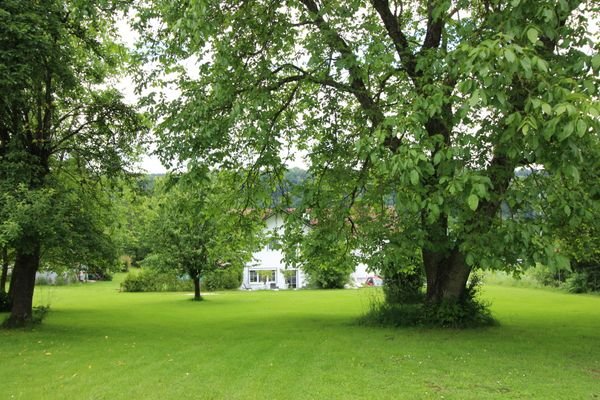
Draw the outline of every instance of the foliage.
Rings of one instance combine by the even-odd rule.
[[[202,277],[202,283],[206,291],[230,290],[235,289],[239,289],[242,283],[243,277],[242,267],[229,266],[228,268],[218,268],[214,270],[206,272]]]
[[[349,281],[349,276],[354,270],[358,259],[353,253],[352,237],[347,236],[343,226],[327,219],[326,215],[318,215],[302,212],[305,211],[301,208],[286,217],[283,246],[284,256],[286,264],[296,268],[301,268],[308,276],[310,285],[319,288],[330,289],[343,288]]]
[[[385,297],[386,303],[391,304],[413,304],[422,302],[424,295],[423,289],[424,279],[423,273],[418,269],[415,271],[410,271],[406,272],[402,271],[390,271],[384,278],[384,285],[383,289]]]
[[[337,241],[352,244],[367,260],[382,247],[398,245],[403,256],[393,265],[400,270],[409,267],[402,261],[419,251],[427,281],[427,302],[459,301],[473,268],[496,269],[524,268],[539,263],[567,269],[570,261],[553,233],[557,226],[576,222],[585,212],[592,198],[554,195],[554,187],[565,193],[593,183],[580,178],[588,160],[597,160],[600,106],[597,97],[600,57],[597,53],[598,32],[592,29],[600,11],[594,1],[490,1],[460,2],[332,1],[263,2],[242,0],[224,3],[154,1],[139,8],[136,23],[143,36],[139,56],[157,68],[141,71],[145,88],[149,77],[157,88],[175,84],[182,95],[173,100],[152,94],[147,100],[156,112],[162,157],[193,163],[199,160],[236,170],[243,169],[281,177],[283,166],[299,149],[308,165],[308,178],[304,181],[299,214],[307,214],[335,239],[315,234],[338,250]],[[523,177],[515,174],[522,169],[544,171]],[[183,67],[190,59],[198,61],[194,68]]]
[[[313,269],[308,272],[308,277],[309,285],[316,288],[325,289],[342,289],[349,281],[349,273],[343,270],[338,269],[336,265],[321,265],[317,268]]]
[[[129,273],[121,283],[121,290],[125,292],[163,292],[188,291],[193,291],[193,282],[188,278],[183,278],[172,271],[159,271],[151,269],[145,269],[138,273]]]
[[[360,323],[368,325],[398,326],[416,326],[454,328],[475,328],[494,325],[498,322],[491,315],[490,305],[480,298],[479,293],[481,282],[479,276],[474,274],[462,298],[458,301],[445,301],[440,303],[424,302],[414,294],[409,298],[401,297],[398,302],[394,296],[391,300],[386,292],[386,302],[373,302],[368,312],[360,318]]]
[[[182,274],[188,274],[196,284],[196,298],[200,299],[199,290],[200,278],[208,272],[221,268],[239,268],[251,259],[252,252],[259,244],[258,234],[261,227],[258,213],[254,211],[244,211],[242,189],[235,175],[224,173],[213,173],[206,170],[201,175],[174,175],[165,180],[154,205],[154,214],[148,221],[148,236],[151,247],[151,253],[145,260],[144,264],[163,270],[173,269]]]
[[[571,293],[584,293],[590,290],[590,286],[592,286],[590,283],[591,280],[589,276],[587,271],[576,271],[571,274],[566,280],[564,285],[566,290]],[[596,283],[595,287],[596,291],[598,289],[598,285]]]
[[[600,227],[597,216],[600,211],[600,206],[597,201],[600,200],[600,191],[595,195],[596,207],[590,214],[589,220],[581,223],[575,227],[564,232],[565,235],[563,240],[567,243],[566,247],[573,259],[572,268],[572,273],[565,283],[568,291],[579,293],[591,291],[600,292]]]
[[[14,324],[25,323],[32,317],[31,300],[33,296],[35,273],[40,267],[42,256],[70,264],[76,259],[98,265],[114,255],[109,241],[97,224],[97,209],[90,215],[92,197],[81,196],[88,183],[98,182],[101,176],[115,176],[131,166],[140,149],[141,138],[146,130],[145,120],[132,106],[125,103],[121,94],[106,83],[119,72],[127,58],[123,47],[115,42],[114,15],[126,5],[118,1],[49,0],[42,2],[27,2],[8,0],[0,4],[0,103],[0,232],[0,242],[15,250],[12,290],[14,303],[10,318]],[[74,175],[71,184],[66,184],[65,174]]]
[[[117,247],[120,268],[138,267],[150,251],[149,244],[153,241],[146,236],[150,233],[148,227],[153,214],[151,208],[153,204],[153,196],[158,195],[154,189],[157,176],[145,175],[143,176],[136,176],[120,179],[111,187],[112,224],[109,228],[109,233]]]

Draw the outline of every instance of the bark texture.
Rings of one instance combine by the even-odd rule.
[[[32,322],[32,303],[35,284],[35,279],[40,263],[40,242],[34,239],[30,244],[29,252],[22,249],[16,249],[15,262],[11,282],[10,292],[12,297],[12,308],[11,313],[4,325],[8,327],[22,327]]]
[[[194,299],[195,301],[199,301],[202,300],[200,289],[200,278],[198,274],[197,274],[193,276],[194,288]]]
[[[465,293],[467,281],[472,269],[467,264],[463,255],[457,250],[453,250],[446,254],[423,250],[423,259],[425,268],[427,283],[426,301],[430,303],[455,302],[459,302]]]

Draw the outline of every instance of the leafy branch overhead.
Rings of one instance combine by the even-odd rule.
[[[157,1],[139,9],[137,23],[143,36],[139,58],[158,62],[149,75],[163,81],[166,71],[182,93],[176,101],[149,99],[161,121],[158,132],[163,156],[236,168],[252,166],[263,173],[277,172],[300,151],[312,177],[304,184],[302,213],[308,213],[329,231],[348,234],[369,261],[369,255],[396,242],[409,259],[419,252],[427,278],[428,299],[434,302],[461,297],[472,268],[508,268],[540,262],[562,265],[566,262],[551,235],[550,214],[561,213],[564,223],[576,225],[585,215],[582,210],[591,199],[580,174],[592,167],[584,149],[597,148],[599,107],[596,90],[599,76],[598,33],[592,29],[599,10],[594,1],[528,1],[341,1],[291,0],[283,2],[258,1],[194,2],[174,7],[171,2]],[[542,171],[563,183],[563,189],[581,193],[581,207],[570,207],[566,216],[563,205],[550,209],[544,206],[544,196],[529,196],[549,190],[551,181],[536,173],[518,180],[519,171]]]

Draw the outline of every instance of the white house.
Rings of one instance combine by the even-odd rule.
[[[269,289],[293,289],[306,287],[308,283],[308,278],[304,271],[300,268],[293,268],[284,263],[282,250],[278,249],[274,242],[270,241],[266,246],[252,256],[254,260],[246,265],[243,272],[243,279],[241,288],[246,290]],[[265,224],[266,236],[268,237],[275,233],[282,234],[285,221],[286,214],[282,212],[275,212],[268,215],[265,219]],[[351,285],[356,286],[361,286],[365,284],[369,277],[376,278],[376,274],[368,272],[365,264],[359,264],[356,268],[355,272],[351,274]]]

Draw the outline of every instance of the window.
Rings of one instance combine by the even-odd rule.
[[[275,270],[250,270],[249,273],[249,282],[252,283],[260,283],[269,282],[275,282]]]

